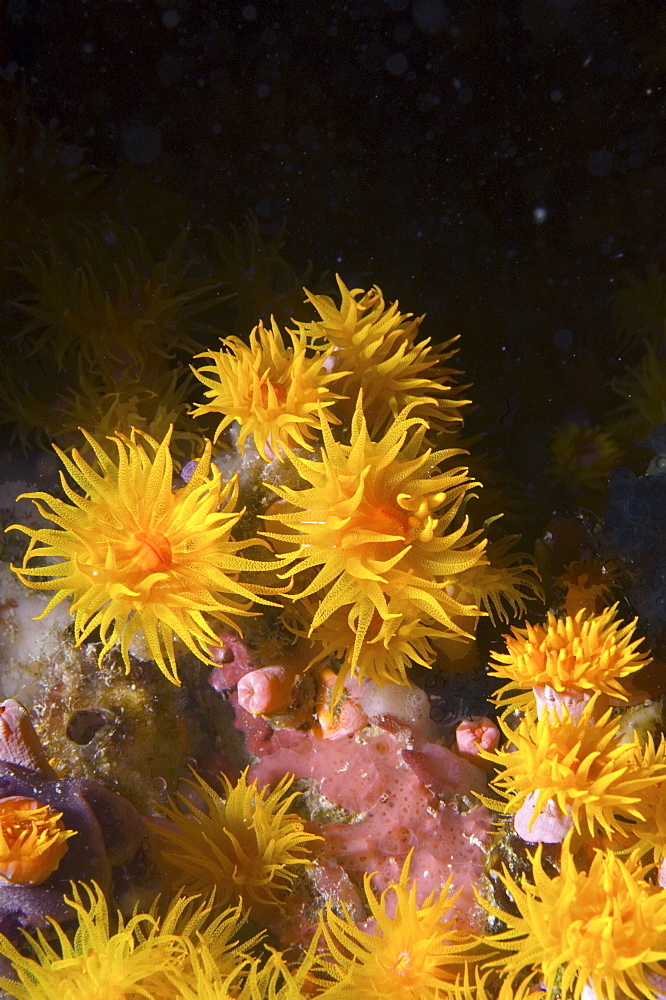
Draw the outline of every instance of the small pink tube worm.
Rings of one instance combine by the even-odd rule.
[[[494,722],[486,716],[461,721],[456,729],[456,746],[459,755],[469,761],[486,769],[491,768],[493,763],[479,756],[479,750],[489,751],[493,750],[498,746],[500,733]]]
[[[40,742],[26,709],[16,699],[9,699],[0,703],[0,760],[30,769],[49,777],[56,777],[56,773],[49,763],[45,751]]]
[[[567,690],[559,692],[549,685],[541,685],[533,688],[536,701],[537,715],[540,719],[544,711],[548,711],[550,717],[553,721],[557,718],[562,719],[566,709],[573,723],[577,722],[591,696],[591,692],[587,692],[572,690]]]
[[[653,994],[654,1000],[665,1000],[666,996],[666,978],[658,973],[651,970],[646,972],[646,978],[653,989],[654,993]]]
[[[368,719],[358,703],[350,700],[342,702],[337,719],[333,716],[329,716],[321,713],[312,728],[312,734],[326,740],[335,740],[354,735],[367,725]]]
[[[254,716],[278,713],[286,709],[292,704],[294,686],[300,674],[295,667],[279,664],[263,667],[249,672],[240,677],[237,684],[238,704]]]
[[[313,735],[324,740],[335,740],[350,736],[364,728],[368,721],[368,717],[359,702],[347,696],[346,689],[337,705],[333,706],[331,702],[332,694],[338,676],[329,668],[324,668],[319,675],[318,686],[315,704],[315,720],[311,730]]]
[[[651,970],[645,972],[645,978],[653,990],[652,996],[652,1000],[665,1000],[666,996],[666,978]],[[592,981],[588,980],[583,987],[580,1000],[603,1000],[595,990]],[[628,995],[616,987],[615,994],[616,1000],[629,1000]]]
[[[573,821],[570,815],[562,812],[554,799],[549,799],[532,822],[535,805],[539,792],[535,791],[527,796],[526,800],[514,816],[514,827],[516,834],[528,843],[544,843],[551,844],[562,843],[566,835],[573,828]]]
[[[657,873],[657,882],[661,888],[666,888],[666,858],[663,858],[658,868]]]

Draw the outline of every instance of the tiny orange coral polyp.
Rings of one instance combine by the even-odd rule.
[[[171,430],[160,443],[137,429],[129,439],[120,434],[113,438],[119,457],[115,463],[88,433],[84,433],[102,472],[89,465],[75,449],[71,459],[55,447],[70,477],[84,493],[75,493],[61,472],[62,486],[70,504],[44,493],[25,494],[58,529],[14,527],[31,536],[22,568],[12,567],[22,581],[33,589],[57,591],[40,617],[71,595],[77,644],[83,642],[98,627],[103,645],[98,660],[120,639],[124,664],[129,671],[128,645],[137,630],[143,633],[151,655],[165,675],[178,684],[173,641],[175,635],[199,658],[209,663],[208,646],[220,643],[204,614],[235,628],[230,615],[245,615],[260,589],[239,582],[238,573],[266,568],[266,564],[236,554],[251,545],[267,545],[257,540],[234,541],[230,533],[243,513],[234,510],[237,497],[237,480],[222,484],[219,470],[210,464],[210,441],[191,480],[181,489],[172,491],[173,468],[169,447]],[[32,559],[43,557],[61,560],[44,566],[31,566]]]
[[[639,652],[637,648],[644,639],[634,637],[636,622],[624,623],[616,619],[617,609],[617,604],[598,615],[589,616],[583,608],[572,618],[559,619],[549,612],[546,626],[526,624],[526,629],[515,628],[506,637],[508,653],[493,653],[492,673],[496,676],[511,679],[505,690],[518,686],[524,688],[547,685],[559,693],[570,691],[596,691],[625,700],[627,696],[619,679],[640,669],[651,661],[649,654]]]
[[[68,849],[66,841],[77,832],[65,829],[61,813],[56,812],[48,805],[27,797],[14,795],[0,799],[0,883],[20,885],[38,885],[45,881],[58,867]]]

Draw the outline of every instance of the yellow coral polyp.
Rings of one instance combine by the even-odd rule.
[[[347,678],[355,678],[360,684],[366,677],[381,685],[395,683],[407,685],[409,669],[415,663],[428,668],[437,657],[432,643],[439,639],[452,639],[451,633],[407,601],[397,598],[389,598],[388,605],[389,616],[384,619],[375,611],[365,635],[358,635],[358,609],[354,606],[348,613],[346,608],[339,609],[311,633],[311,639],[322,646],[310,666],[333,654],[341,661],[332,700],[337,699]],[[315,607],[306,599],[303,607],[311,616]]]
[[[348,289],[338,274],[336,279],[341,296],[341,303],[339,308],[331,297],[324,295],[315,295],[305,290],[307,300],[311,302],[319,314],[320,320],[306,324],[299,324],[313,334],[318,333],[340,350],[356,347],[360,355],[363,346],[375,341],[401,326],[408,317],[400,315],[397,301],[386,310],[381,290],[375,285],[367,292],[360,288]],[[413,320],[414,325],[419,326],[419,320]]]
[[[269,914],[286,894],[301,869],[309,864],[312,848],[320,838],[307,832],[299,816],[287,811],[299,793],[288,793],[294,777],[288,774],[271,790],[247,782],[247,769],[234,786],[224,774],[220,774],[226,796],[221,796],[196,773],[191,785],[204,806],[200,808],[183,799],[184,812],[174,801],[162,809],[170,824],[156,828],[164,858],[176,887],[185,887],[188,892],[209,894],[214,887],[216,905],[221,906],[232,900],[251,908],[254,916]]]
[[[655,342],[663,335],[663,324],[666,311],[666,277],[657,264],[650,263],[644,277],[640,277],[628,269],[623,270],[620,276],[625,286],[617,290],[614,295],[613,310],[616,330],[621,342],[621,350],[631,349]]]
[[[666,367],[661,351],[655,343],[647,342],[645,346],[645,352],[635,367],[628,367],[623,375],[614,379],[611,388],[623,401],[617,409],[617,417],[611,428],[616,437],[626,445],[640,437],[649,438],[654,428],[664,422],[666,415],[664,402],[666,398]]]
[[[599,427],[593,427],[571,423],[555,432],[551,446],[551,474],[557,478],[567,481],[574,489],[597,491],[605,489],[611,472],[621,463],[622,451],[609,432]]]
[[[460,399],[454,377],[458,373],[446,367],[445,362],[456,352],[452,347],[457,337],[436,348],[428,340],[416,341],[423,316],[416,318],[410,313],[400,314],[397,301],[386,308],[382,291],[375,285],[368,291],[348,288],[338,275],[336,279],[342,297],[339,308],[329,296],[312,294],[306,290],[306,295],[319,314],[320,320],[296,324],[308,337],[334,346],[333,359],[337,369],[346,375],[337,389],[352,402],[335,408],[352,418],[353,402],[360,391],[363,395],[365,415],[372,434],[376,433],[389,421],[396,418],[405,407],[416,406],[431,423],[450,431],[459,429],[462,423],[461,408],[468,404],[470,400]]]
[[[560,874],[550,877],[543,869],[541,846],[537,848],[533,866],[534,886],[523,876],[519,883],[507,872],[500,876],[518,912],[501,910],[481,901],[486,908],[506,925],[506,930],[486,940],[490,946],[515,953],[503,957],[500,968],[507,985],[519,977],[523,985],[543,983],[545,1000],[560,996],[580,1000],[587,986],[598,1000],[615,1000],[619,996],[653,1000],[656,986],[651,977],[665,975],[666,947],[666,892],[645,880],[646,871],[631,857],[624,862],[611,851],[596,851],[588,871],[579,871],[565,842]]]
[[[372,1000],[380,996],[392,1000],[433,1000],[447,995],[446,987],[452,987],[465,965],[472,941],[471,936],[457,925],[455,903],[458,894],[452,891],[451,878],[439,892],[433,891],[419,906],[416,883],[409,880],[410,853],[404,864],[398,881],[390,886],[377,898],[371,889],[371,876],[365,875],[365,889],[373,930],[360,929],[346,910],[340,916],[329,906],[320,923],[320,930],[332,960],[323,963],[328,977],[350,990],[349,995],[360,1000]]]
[[[68,849],[67,840],[77,832],[66,829],[62,820],[62,813],[54,811],[49,805],[24,796],[12,795],[0,799],[0,882],[18,885],[38,885],[46,880],[58,867]]]
[[[639,823],[620,824],[620,832],[623,836],[626,844],[631,847],[637,846],[637,851],[641,857],[650,852],[656,863],[661,864],[666,858],[666,782],[650,787],[648,792],[642,796],[641,809],[643,820]],[[622,838],[617,835],[616,840],[621,843]]]
[[[199,417],[208,414],[220,414],[222,418],[215,431],[215,441],[224,429],[234,422],[239,424],[238,448],[243,452],[248,437],[252,436],[257,450],[265,462],[284,457],[283,446],[301,447],[311,451],[323,421],[340,422],[328,409],[340,397],[330,391],[329,384],[339,379],[343,373],[331,373],[326,366],[331,352],[309,351],[305,335],[289,332],[291,346],[287,346],[274,318],[268,330],[261,321],[251,332],[249,346],[236,337],[230,337],[222,341],[225,350],[204,352],[196,357],[211,359],[212,364],[192,369],[195,375],[208,389],[205,394],[210,401],[196,407],[192,416]]]
[[[63,246],[53,237],[47,239],[45,256],[36,254],[19,269],[33,288],[18,304],[29,318],[20,335],[37,350],[47,349],[63,369],[69,351],[77,350],[87,365],[100,370],[108,370],[109,361],[139,372],[147,370],[149,363],[173,357],[173,348],[194,351],[200,346],[190,333],[201,329],[193,317],[220,300],[214,285],[190,283],[186,278],[190,265],[183,260],[187,231],[183,230],[161,261],[154,262],[144,238],[136,231],[107,222],[104,226],[80,226],[71,237],[69,246]]]
[[[511,634],[504,637],[507,645],[507,653],[494,652],[491,674],[512,681],[503,692],[515,687],[528,688],[547,685],[559,693],[574,691],[593,693],[598,692],[625,700],[627,696],[619,679],[637,671],[652,661],[649,654],[637,651],[644,639],[634,638],[636,622],[624,623],[617,619],[617,604],[598,615],[590,615],[582,608],[575,616],[558,619],[550,612],[545,625],[526,623],[525,629],[513,628]],[[499,699],[507,700],[502,693]]]
[[[535,598],[543,602],[545,597],[538,572],[531,557],[525,553],[510,551],[520,536],[510,535],[488,545],[480,562],[463,573],[458,582],[460,597],[478,604],[489,616],[495,625],[500,620],[508,623],[510,615],[517,617],[526,612],[526,601]]]
[[[376,612],[386,622],[391,616],[387,599],[397,597],[448,630],[449,634],[467,635],[458,619],[476,621],[480,613],[476,605],[465,605],[451,595],[458,575],[480,561],[486,543],[468,532],[468,520],[461,509],[473,485],[464,467],[441,472],[439,465],[462,453],[459,449],[421,451],[426,422],[403,411],[383,437],[375,443],[370,439],[360,397],[352,424],[350,445],[335,441],[329,428],[324,427],[321,461],[308,460],[290,452],[289,457],[302,479],[311,486],[298,490],[271,484],[271,488],[288,506],[286,510],[264,516],[288,529],[290,534],[264,533],[279,544],[280,552],[276,557],[284,578],[296,577],[303,589],[290,595],[293,600],[319,594],[321,598],[311,624],[311,633],[340,608],[346,608],[355,625],[358,644],[363,642]]]
[[[69,476],[83,493],[75,492],[61,471],[61,484],[69,503],[42,492],[24,494],[56,528],[30,528],[19,524],[10,526],[31,537],[22,567],[11,567],[24,584],[33,589],[56,592],[39,618],[70,596],[77,645],[99,630],[102,643],[99,660],[119,641],[125,668],[130,670],[129,645],[136,632],[143,633],[150,655],[170,681],[179,684],[173,640],[177,636],[196,657],[211,663],[208,648],[220,642],[205,615],[236,629],[232,616],[247,614],[258,593],[267,590],[238,581],[239,572],[261,569],[267,565],[236,554],[250,545],[265,545],[258,540],[234,541],[230,534],[243,513],[234,510],[237,498],[237,480],[222,484],[219,470],[210,463],[211,446],[209,441],[190,481],[180,489],[172,490],[173,467],[169,447],[171,430],[160,443],[137,429],[129,439],[120,434],[112,439],[119,455],[115,462],[88,433],[83,432],[101,470],[97,471],[74,449],[71,458],[54,446]],[[58,561],[41,564],[43,559]]]
[[[48,937],[38,930],[35,936],[25,935],[32,954],[21,952],[4,935],[0,935],[0,955],[11,962],[16,978],[0,977],[0,988],[17,1000],[52,1000],[57,997],[73,1000],[174,1000],[196,986],[198,961],[223,978],[236,979],[249,964],[247,955],[232,938],[244,921],[238,908],[212,917],[210,907],[198,900],[179,896],[171,902],[162,917],[158,917],[156,905],[148,912],[135,912],[128,921],[119,913],[110,912],[103,892],[96,883],[73,886],[72,897],[65,899],[77,921],[75,934],[67,934],[60,924],[48,918],[53,930]],[[258,941],[256,937],[246,943],[250,947]]]
[[[602,834],[610,838],[628,822],[644,822],[643,796],[666,778],[666,745],[663,739],[655,748],[650,742],[642,749],[635,735],[633,742],[625,743],[620,732],[620,719],[611,720],[612,709],[595,721],[598,697],[594,697],[588,702],[577,721],[573,722],[565,708],[562,718],[552,718],[546,711],[536,723],[529,717],[524,718],[516,730],[499,721],[510,748],[504,751],[482,752],[481,756],[490,759],[504,768],[491,783],[506,799],[503,811],[515,814],[532,794],[535,798],[530,827],[550,799],[554,801],[563,815],[570,815],[575,829],[580,834],[594,838]]]
[[[49,422],[45,429],[65,450],[81,440],[81,426],[85,428],[104,450],[116,450],[109,442],[114,434],[123,433],[130,436],[132,427],[144,431],[157,440],[162,440],[172,424],[171,451],[173,455],[183,455],[186,443],[188,455],[201,439],[194,431],[194,423],[183,415],[189,405],[186,399],[191,377],[179,378],[179,373],[175,370],[148,381],[131,378],[123,379],[106,378],[102,380],[89,379],[81,373],[78,392],[57,399],[49,408]],[[78,446],[86,458],[90,457],[85,443]]]

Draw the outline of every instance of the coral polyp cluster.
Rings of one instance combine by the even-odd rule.
[[[0,102],[12,124],[0,127],[1,434],[0,545],[0,995],[25,1000],[666,1000],[666,276],[612,219],[586,218],[576,288],[555,259],[564,231],[554,205],[563,174],[537,180],[539,150],[528,156],[499,121],[498,171],[531,159],[513,214],[524,237],[525,203],[543,187],[533,259],[492,243],[478,210],[494,193],[465,180],[448,208],[424,188],[432,219],[403,213],[384,284],[358,250],[358,233],[359,143],[339,114],[323,130],[312,108],[327,105],[328,92],[289,80],[286,67],[306,35],[311,64],[332,53],[344,89],[353,37],[382,74],[383,91],[410,96],[419,122],[435,121],[453,96],[454,116],[471,123],[484,97],[473,79],[441,96],[416,91],[429,49],[478,50],[487,68],[493,57],[467,4],[409,3],[319,5],[316,34],[293,31],[261,6],[159,2],[146,20],[155,38],[155,87],[130,115],[101,114],[87,138],[76,126],[88,105],[104,111],[105,87],[128,76],[112,52],[128,40],[127,68],[147,55],[128,30],[136,4],[12,4]],[[84,38],[60,38],[71,79],[95,78],[89,102],[63,105],[76,127],[67,140],[6,98],[18,79],[47,80],[37,38],[64,6],[110,10],[103,32],[90,9]],[[298,228],[337,243],[338,276],[327,259],[299,265],[285,259],[279,207],[308,195],[307,174],[336,147],[349,161]],[[659,130],[640,129],[624,143],[614,123],[607,148],[573,151],[596,185],[635,194],[636,165],[658,155]],[[496,5],[505,34],[558,35],[595,5],[555,2],[556,18],[534,3]],[[515,290],[537,260],[555,265],[530,291],[531,314],[543,320],[529,350],[512,351],[510,333],[530,325]],[[266,125],[245,183],[229,158],[240,116]],[[200,124],[216,139],[215,170],[174,192],[174,166],[213,147],[196,139]],[[238,64],[240,48],[270,57],[227,106],[214,97]],[[267,164],[279,164],[242,229],[219,217],[221,205],[237,206]],[[618,351],[606,358],[596,346],[608,289],[625,283],[614,296]],[[394,141],[393,163],[428,159],[438,142]],[[555,121],[571,118],[571,90],[558,82],[548,103]],[[193,77],[201,86],[189,129],[179,129],[178,109]],[[366,213],[402,200],[389,184],[365,198]],[[537,73],[522,110],[556,83]],[[641,104],[657,107],[661,89],[646,79]],[[223,54],[223,72],[207,72],[208,50]],[[118,152],[125,160],[118,177],[103,173]],[[627,259],[644,268],[641,278],[619,271]],[[589,392],[595,375],[613,380]],[[447,246],[457,256],[439,270]],[[202,64],[189,74],[187,51]]]
[[[254,543],[233,540],[231,533],[243,513],[236,511],[237,489],[234,479],[222,485],[219,470],[210,464],[210,443],[189,482],[177,490],[172,489],[173,469],[169,448],[170,430],[160,443],[138,430],[129,438],[116,436],[116,462],[87,434],[100,471],[89,464],[75,449],[72,459],[55,447],[72,481],[83,492],[77,493],[61,473],[62,486],[69,504],[42,492],[25,495],[56,528],[31,528],[13,525],[31,538],[22,567],[13,567],[20,579],[30,588],[56,592],[41,615],[71,596],[77,644],[99,629],[102,645],[98,661],[119,641],[124,664],[129,671],[129,645],[140,629],[152,658],[168,677],[178,683],[173,637],[178,637],[195,656],[209,661],[208,647],[219,642],[205,615],[234,627],[231,616],[247,614],[257,595],[251,586],[238,581],[239,572],[256,570],[261,565],[237,553]]]
[[[213,291],[213,278],[187,286],[178,243],[173,261],[177,277],[162,290],[181,303],[145,347],[129,350],[131,322],[111,351],[106,372],[79,330],[60,336],[56,358],[80,372],[40,421],[61,463],[60,486],[21,494],[34,502],[33,522],[11,525],[30,538],[17,579],[50,597],[37,621],[68,601],[74,628],[60,636],[64,666],[52,692],[37,688],[35,719],[59,753],[51,764],[16,701],[0,711],[0,870],[32,936],[19,946],[16,922],[0,949],[14,973],[1,983],[16,1000],[44,1000],[70,988],[72,1000],[93,996],[171,1000],[512,1000],[541,990],[546,1000],[651,1000],[666,993],[666,747],[655,706],[634,683],[654,662],[621,592],[624,577],[601,543],[560,563],[548,552],[504,528],[495,491],[484,508],[484,474],[461,434],[467,401],[448,362],[454,341],[435,346],[420,338],[421,320],[384,301],[380,288],[350,289],[338,278],[341,302],[322,292],[305,293],[317,317],[255,320],[241,335],[208,337],[193,317]],[[139,812],[90,774],[116,782],[133,754],[124,747],[126,719],[147,732],[153,712],[161,715],[175,747],[157,754],[145,733]],[[49,309],[27,298],[32,324],[22,333],[42,365]],[[77,779],[60,776],[63,740],[76,744]],[[173,353],[188,351],[194,376],[183,381],[168,367]],[[560,472],[577,489],[599,488],[600,474],[577,477],[564,464]],[[84,857],[83,884],[70,886],[71,873]],[[77,420],[85,443],[71,450]]]
[[[610,843],[633,823],[639,830],[646,820],[646,804],[659,794],[666,774],[666,741],[627,736],[608,699],[620,705],[631,697],[621,681],[650,663],[650,656],[637,650],[642,640],[634,638],[636,622],[622,623],[618,618],[616,605],[595,616],[582,610],[574,617],[561,619],[550,613],[545,627],[528,625],[505,637],[508,653],[494,653],[493,673],[510,681],[495,696],[496,703],[510,707],[523,709],[519,724],[501,721],[507,747],[485,755],[502,768],[491,783],[506,799],[504,811],[514,814],[514,828],[525,840],[559,842],[573,826],[576,832],[597,840],[603,836]]]
[[[198,963],[207,960],[219,976],[231,981],[236,980],[248,962],[247,954],[232,939],[242,926],[243,920],[239,910],[228,910],[216,918],[211,916],[210,908],[197,897],[178,897],[160,913],[156,905],[150,912],[137,912],[126,921],[120,913],[110,911],[104,894],[96,884],[75,887],[67,902],[78,923],[73,938],[55,921],[51,921],[56,940],[49,940],[42,931],[27,940],[34,954],[26,955],[0,935],[0,955],[9,960],[19,979],[0,977],[0,986],[18,1000],[43,1000],[64,995],[70,1000],[90,1000],[94,997],[117,1000],[135,996],[156,1000],[184,996],[183,991],[196,985]]]
[[[44,613],[71,595],[77,642],[101,635],[100,660],[119,641],[126,669],[134,636],[140,632],[151,657],[171,680],[178,680],[173,636],[205,663],[220,639],[209,623],[211,617],[229,627],[282,578],[295,621],[315,643],[312,665],[333,652],[339,660],[337,696],[346,676],[406,684],[410,662],[429,667],[438,657],[438,644],[453,639],[471,644],[478,618],[522,613],[526,600],[543,596],[531,557],[511,550],[517,535],[496,539],[487,551],[485,528],[471,525],[468,504],[481,486],[458,461],[465,455],[456,438],[464,403],[438,351],[416,338],[421,323],[384,304],[380,289],[349,291],[339,279],[343,305],[307,293],[322,321],[298,322],[287,343],[275,321],[253,328],[248,346],[236,337],[223,339],[223,350],[202,353],[212,364],[192,369],[209,398],[191,411],[193,418],[215,418],[212,443],[199,442],[182,420],[184,391],[162,371],[172,341],[156,341],[157,362],[141,389],[143,361],[121,345],[111,351],[114,376],[81,380],[82,391],[59,403],[41,425],[71,444],[73,414],[92,417],[83,431],[87,456],[56,450],[82,497],[63,482],[70,505],[45,493],[26,494],[59,529],[22,528],[32,539],[18,576],[32,588],[57,591]],[[230,534],[242,515],[234,509],[238,486],[232,476],[225,484],[211,460],[215,443],[228,446],[214,460],[229,469],[242,460],[249,437],[265,463],[278,459],[282,470],[267,469],[264,484],[250,454],[243,497],[268,521],[267,541],[234,541]],[[174,439],[177,458],[190,446],[205,450],[194,476],[185,462],[187,485],[172,490]],[[74,351],[80,365],[89,360],[81,331],[58,347],[60,360]],[[23,336],[32,337],[38,353],[49,328],[36,314]],[[262,562],[236,554],[255,543],[271,551]],[[255,571],[278,576],[259,587],[238,577]],[[443,433],[444,448],[434,447],[428,435]],[[325,630],[336,619],[334,645]],[[186,336],[172,343],[180,350],[189,344]],[[180,261],[182,238],[172,252]],[[47,567],[35,561],[61,559]],[[271,505],[268,490],[279,498]]]
[[[480,995],[487,996],[491,980],[500,1000],[540,993],[549,1000],[607,1000],[662,997],[666,978],[666,893],[663,866],[663,808],[666,771],[666,740],[628,722],[634,709],[625,707],[634,695],[621,682],[651,662],[635,637],[636,622],[622,623],[616,605],[598,614],[582,609],[574,618],[549,615],[546,624],[517,629],[505,638],[508,652],[495,654],[494,673],[510,680],[495,699],[507,709],[500,723],[505,744],[480,754],[500,767],[490,785],[505,801],[500,804],[483,797],[489,807],[513,816],[511,842],[538,844],[513,871],[509,864],[494,865],[493,878],[500,891],[477,895],[494,923],[481,940],[488,953],[481,961],[483,983]],[[533,685],[533,694],[519,694]]]

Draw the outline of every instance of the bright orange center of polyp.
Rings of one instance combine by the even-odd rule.
[[[401,977],[406,977],[411,972],[411,955],[409,951],[405,950],[400,953],[393,963],[392,970],[395,974]]]
[[[407,531],[406,517],[401,510],[387,503],[378,502],[365,505],[359,510],[359,514],[352,520],[355,528],[376,532],[383,535],[391,535],[405,538]]]
[[[267,406],[269,402],[269,386],[273,390],[277,404],[279,405],[283,404],[286,399],[286,389],[282,383],[266,379],[261,385],[261,396],[263,405]]]
[[[147,574],[167,569],[172,565],[172,550],[169,540],[159,532],[153,530],[149,532],[135,532],[134,537],[134,544],[129,551],[127,567],[141,571]]]

